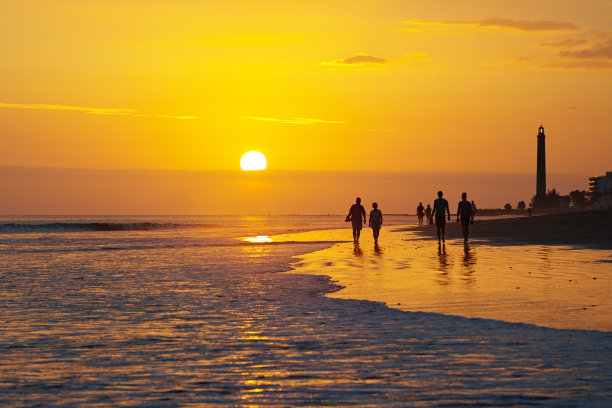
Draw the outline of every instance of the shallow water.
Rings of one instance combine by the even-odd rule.
[[[423,405],[427,406],[488,405],[567,405],[586,404],[603,406],[612,402],[611,337],[609,333],[549,329],[526,325],[389,309],[379,302],[325,298],[323,294],[338,288],[325,277],[277,273],[288,268],[293,256],[326,248],[341,238],[333,231],[273,236],[326,222],[260,217],[232,225],[227,219],[205,219],[118,220],[126,224],[146,222],[221,225],[215,228],[172,228],[114,231],[78,231],[46,232],[33,227],[33,231],[4,232],[0,234],[0,392],[2,403],[11,406],[190,406],[254,406]],[[260,235],[270,236],[274,243],[249,242],[243,239]],[[93,217],[92,222],[117,222]]]

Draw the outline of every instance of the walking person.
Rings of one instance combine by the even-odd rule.
[[[373,209],[370,213],[369,220],[369,225],[373,231],[373,236],[375,244],[375,248],[378,247],[378,239],[381,227],[383,222],[383,218],[381,210],[378,209],[378,205],[375,201],[372,205]]]
[[[450,212],[448,202],[447,200],[443,198],[443,194],[442,190],[437,192],[438,198],[434,202],[432,215],[435,219],[436,230],[438,239],[438,243],[445,243],[445,225],[446,221],[445,212],[446,212],[448,216],[448,220],[450,221]]]
[[[430,205],[431,204],[428,204],[425,210],[425,215],[426,217],[428,226],[433,224],[432,215],[432,209]]]
[[[423,224],[423,220],[425,212],[425,210],[422,204],[422,202],[420,202],[419,205],[416,210],[418,219],[419,226],[422,226]]]
[[[457,212],[457,222],[461,222],[461,226],[462,232],[464,239],[464,243],[468,242],[469,226],[473,216],[472,209],[472,205],[467,199],[467,193],[463,192],[461,198],[462,196],[462,201],[459,202]]]
[[[471,222],[470,222],[473,226],[474,222],[474,218],[476,211],[476,206],[474,202],[475,201],[471,201],[471,211],[472,209]]]
[[[358,244],[362,227],[366,222],[366,215],[365,208],[361,204],[361,197],[356,197],[356,203],[351,206],[348,214],[345,221],[351,221],[352,224],[354,243]],[[362,217],[363,218],[363,225],[362,223]]]

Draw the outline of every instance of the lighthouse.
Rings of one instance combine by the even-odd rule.
[[[544,129],[541,124],[538,130],[537,141],[537,169],[536,192],[536,199],[543,199],[546,195],[546,184],[545,143],[545,136]]]

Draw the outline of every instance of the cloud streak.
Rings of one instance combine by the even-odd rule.
[[[68,111],[76,111],[88,114],[103,115],[115,115],[137,117],[151,117],[158,118],[181,119],[196,119],[200,117],[195,116],[181,115],[177,116],[173,115],[147,114],[138,113],[139,111],[134,109],[112,108],[101,108],[67,105],[43,104],[27,104],[5,103],[0,102],[0,108],[22,109],[43,110]]]
[[[321,65],[342,67],[343,66],[347,67],[348,66],[358,67],[369,66],[379,66],[385,64],[389,62],[389,60],[384,58],[370,55],[363,53],[359,53],[353,56],[341,59],[337,59],[330,61],[322,62]]]
[[[549,62],[545,67],[550,68],[585,69],[607,69],[612,68],[612,31],[605,31],[601,32],[594,32],[578,37],[565,39],[557,42],[540,44],[541,46],[553,48],[557,48],[556,61]]]
[[[561,22],[542,20],[538,21],[510,19],[506,18],[484,18],[482,19],[459,21],[420,21],[416,20],[406,21],[405,23],[412,26],[420,26],[432,28],[449,28],[461,26],[466,26],[477,29],[484,28],[505,29],[526,32],[561,31],[579,31],[580,27],[570,22]],[[414,28],[408,30],[413,32]]]
[[[309,125],[316,124],[342,124],[346,122],[340,121],[325,120],[313,118],[302,118],[298,117],[290,118],[284,118],[262,117],[258,117],[249,116],[241,118],[246,119],[261,121],[275,122],[279,123],[288,124]]]

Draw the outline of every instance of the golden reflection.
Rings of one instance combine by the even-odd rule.
[[[254,243],[269,243],[273,242],[273,239],[266,235],[262,235],[260,236],[250,237],[244,238],[244,241]]]
[[[440,271],[447,273],[448,271],[449,266],[448,255],[446,251],[446,247],[447,246],[443,245],[442,246],[438,246],[438,255],[439,265]]]
[[[476,252],[472,249],[468,243],[464,243],[464,252],[463,261],[462,263],[464,267],[471,271],[473,271],[476,264],[477,259],[476,256]]]
[[[358,243],[355,243],[354,245],[354,249],[353,251],[354,255],[359,257],[363,256],[363,252],[360,247]]]

